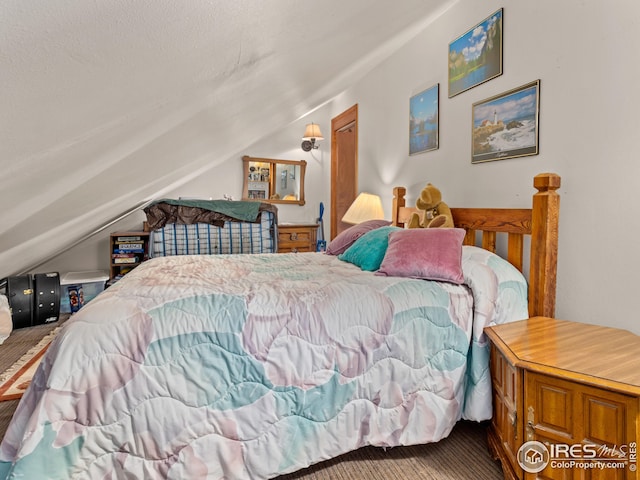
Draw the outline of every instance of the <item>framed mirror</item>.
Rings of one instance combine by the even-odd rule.
[[[304,191],[304,181],[306,161],[302,160],[289,160],[273,159],[243,156],[244,183],[242,196],[242,200],[258,200],[270,203],[305,205]]]

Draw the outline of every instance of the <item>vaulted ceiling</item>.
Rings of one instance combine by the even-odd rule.
[[[6,0],[0,3],[0,278],[23,270],[129,209],[188,179],[200,168],[209,168],[239,152],[247,145],[276,129],[296,120],[343,91],[458,0],[191,0],[184,2],[173,0],[102,0],[92,1],[46,0]]]

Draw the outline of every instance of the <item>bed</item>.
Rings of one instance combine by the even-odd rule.
[[[0,445],[0,478],[226,478],[272,478],[367,445],[386,447],[434,442],[446,437],[459,419],[488,420],[492,413],[487,341],[483,334],[484,326],[540,315],[553,316],[554,304],[560,178],[554,174],[537,175],[531,209],[452,209],[457,228],[443,233],[416,233],[399,228],[413,209],[405,207],[404,188],[394,189],[393,225],[370,229],[338,255],[319,253],[237,255],[173,256],[150,259],[98,296],[71,319],[51,344]],[[422,235],[439,245],[437,253],[445,267],[429,264],[438,281],[421,279],[400,256],[386,261]],[[362,247],[368,261],[379,236],[388,239],[379,268],[352,263]],[[501,231],[507,235],[508,262],[494,253]],[[528,235],[531,247],[529,283],[522,274]],[[458,266],[443,261],[458,251]],[[450,234],[454,242],[437,243]],[[437,249],[422,248],[426,256]],[[483,248],[473,245],[477,236]]]
[[[150,231],[149,256],[154,257],[176,255],[195,255],[277,253],[277,206],[269,203],[259,202],[219,200],[185,199],[162,199],[154,202],[144,209],[147,219],[147,227]]]

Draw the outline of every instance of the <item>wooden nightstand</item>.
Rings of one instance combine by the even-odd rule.
[[[312,252],[316,251],[316,237],[318,224],[278,224],[278,253],[301,252]]]
[[[491,344],[491,367],[494,412],[488,436],[489,449],[496,459],[501,460],[505,479],[636,479],[636,443],[640,434],[640,337],[624,330],[542,317],[535,317],[527,320],[485,328]],[[525,444],[518,458],[518,450],[528,441],[537,441],[548,447],[548,456],[543,461],[526,463],[528,471],[547,466],[537,474],[525,471],[518,460],[537,451],[529,448],[532,444]],[[594,457],[612,465],[614,460],[620,462],[616,468],[597,468]],[[575,468],[570,468],[573,459]],[[574,450],[567,451],[565,445]]]

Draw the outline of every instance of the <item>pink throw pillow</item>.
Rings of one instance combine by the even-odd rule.
[[[423,229],[410,229],[397,231],[390,233],[387,251],[376,275],[396,276],[449,282],[457,284],[463,283],[464,279],[461,262],[462,254],[462,245],[466,230],[458,228],[425,228]]]
[[[326,253],[332,255],[338,255],[343,253],[359,238],[366,233],[377,228],[390,225],[391,222],[384,220],[369,220],[353,226],[337,235],[329,244]]]

